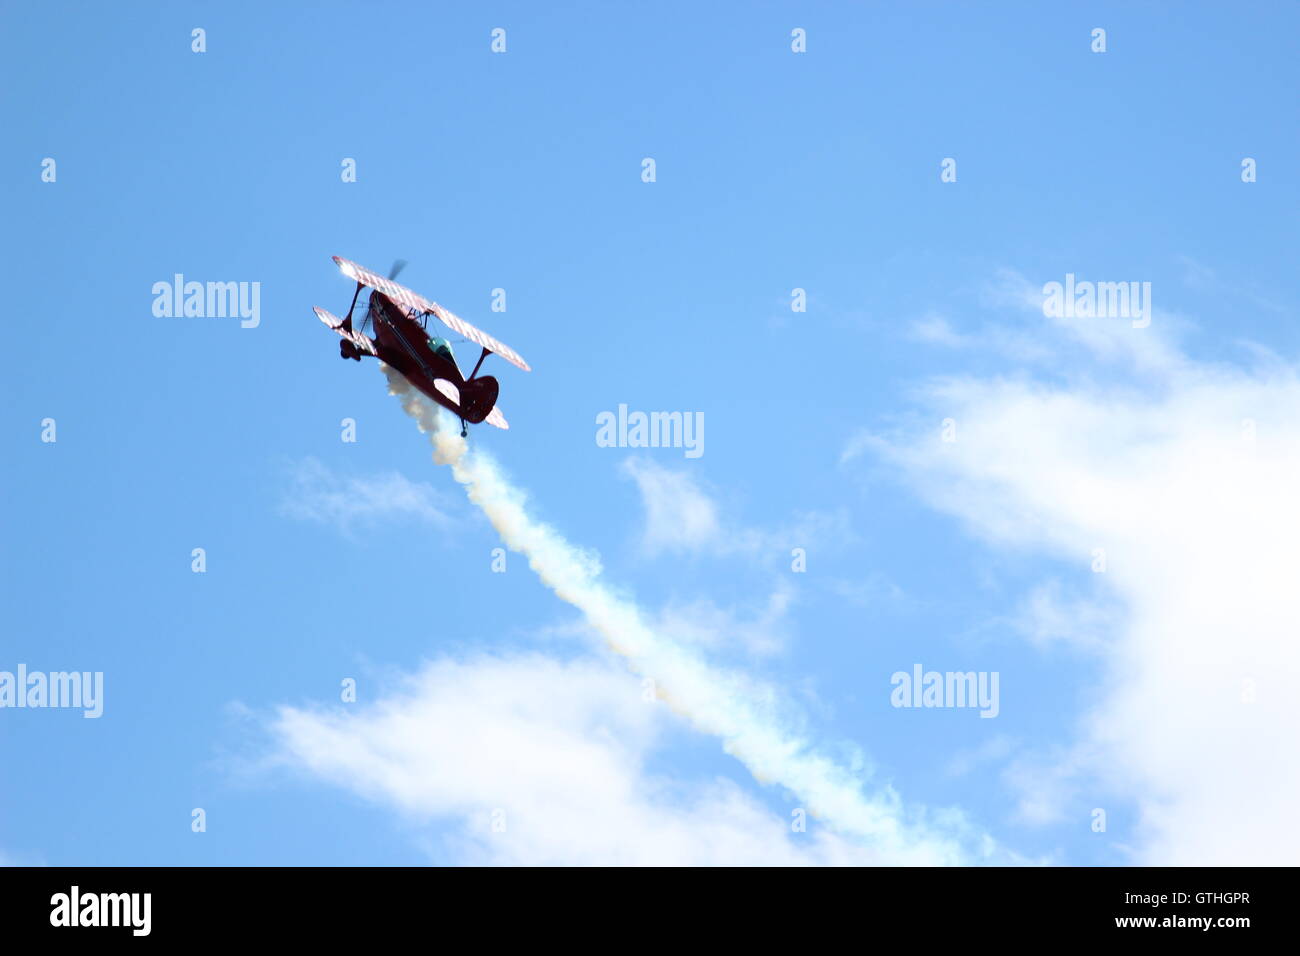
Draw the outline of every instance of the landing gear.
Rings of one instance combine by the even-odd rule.
[[[462,418],[461,422],[462,426],[461,430],[460,437],[465,438],[467,437],[467,427],[465,422]]]
[[[340,341],[340,349],[341,355],[345,360],[350,358],[359,362],[361,359],[361,354],[354,344],[350,340],[344,339]]]

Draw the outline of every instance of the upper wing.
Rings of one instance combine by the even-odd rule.
[[[343,329],[343,320],[324,309],[317,307],[313,307],[318,318],[341,336],[349,340],[360,350],[378,358],[378,353],[372,340],[354,329],[350,332]]]
[[[428,311],[432,312],[437,318],[454,331],[484,348],[496,354],[525,371],[531,371],[530,367],[522,357],[510,347],[466,322],[448,310],[435,303],[430,302]]]
[[[345,275],[384,294],[394,301],[408,308],[432,314],[454,331],[526,371],[531,370],[523,358],[511,348],[466,322],[448,310],[410,290],[351,261],[334,255],[333,259]]]

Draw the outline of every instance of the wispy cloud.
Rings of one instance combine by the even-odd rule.
[[[722,548],[731,545],[724,536],[715,503],[699,486],[698,481],[686,471],[669,469],[646,459],[630,458],[623,463],[623,471],[635,481],[640,492],[645,512],[644,528],[641,545],[646,554],[653,555]]]
[[[966,348],[975,343],[974,337],[958,332],[944,316],[931,312],[913,322],[910,327],[911,336],[918,341],[950,348]]]
[[[281,513],[294,518],[334,525],[346,532],[382,521],[413,519],[444,528],[452,522],[444,497],[427,483],[415,482],[396,472],[364,476],[338,474],[315,458],[309,457],[294,464],[290,472],[291,483],[280,503]]]
[[[731,557],[739,555],[771,562],[789,562],[793,548],[829,550],[854,539],[847,516],[844,512],[804,511],[793,514],[783,526],[767,529],[745,526],[733,516],[725,515],[715,496],[708,491],[690,469],[674,469],[643,458],[628,458],[622,465],[623,473],[635,481],[641,496],[644,516],[639,548],[647,556],[706,554]]]
[[[1032,279],[1014,269],[1002,268],[976,288],[980,305],[999,314],[998,319],[960,328],[946,315],[931,311],[907,325],[909,338],[927,345],[967,352],[981,352],[1056,371],[1070,371],[1078,360],[1082,348],[1087,359],[1098,358],[1159,376],[1178,370],[1184,359],[1176,343],[1191,325],[1184,316],[1162,305],[1154,309],[1149,328],[1134,328],[1129,318],[1048,316],[1044,310],[1046,282],[1061,282],[1062,275]]]
[[[1184,360],[1176,341],[1190,324],[1183,316],[1163,306],[1156,308],[1147,328],[1135,328],[1130,320],[1110,317],[1077,317],[1049,316],[1044,313],[1044,283],[1051,281],[1060,282],[1063,276],[1053,276],[1032,280],[1014,269],[1001,268],[980,289],[980,299],[986,305],[1020,317],[1016,328],[998,327],[995,339],[1001,351],[1013,356],[1036,361],[1055,361],[1076,354],[1081,345],[1091,357],[1114,363],[1118,362],[1150,375],[1172,374],[1182,367]]]
[[[756,607],[723,606],[711,598],[703,597],[688,601],[671,603],[659,611],[654,626],[657,631],[674,641],[711,651],[735,647],[754,656],[768,656],[782,651],[788,643],[787,626],[787,613],[794,600],[794,589],[778,578]]]
[[[1050,579],[1035,586],[1011,621],[1019,633],[1040,648],[1047,649],[1057,646],[1067,646],[1077,650],[1096,654],[1110,649],[1123,618],[1123,610],[1095,599],[1067,595],[1060,579]]]
[[[1178,261],[1183,267],[1182,281],[1192,291],[1205,296],[1217,296],[1250,302],[1253,307],[1277,314],[1287,314],[1287,308],[1272,295],[1261,292],[1254,281],[1249,279],[1227,279],[1207,265],[1189,256],[1178,256]]]

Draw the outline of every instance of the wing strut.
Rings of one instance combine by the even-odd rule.
[[[476,376],[480,367],[485,359],[492,351],[486,347],[483,347],[481,354],[473,370],[467,380],[473,380]]]

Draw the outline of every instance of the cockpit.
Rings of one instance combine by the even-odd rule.
[[[428,336],[428,345],[430,350],[445,360],[455,365],[455,361],[452,349],[450,343],[444,338],[440,336]]]

